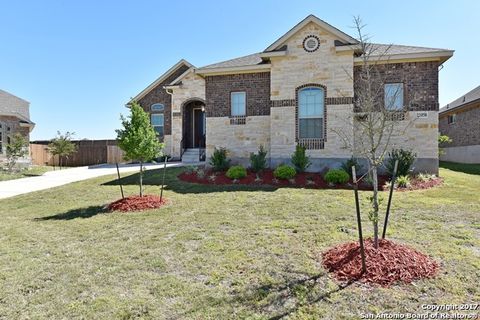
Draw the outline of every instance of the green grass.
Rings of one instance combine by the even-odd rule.
[[[440,167],[455,171],[471,174],[480,175],[480,164],[466,164],[450,162],[440,161]]]
[[[54,168],[53,167],[47,166],[32,166],[32,167],[11,173],[7,171],[3,170],[0,170],[0,181],[3,181],[16,179],[34,176],[40,176],[44,174],[45,172],[50,171]]]
[[[257,189],[245,186],[216,187],[182,183],[175,178],[180,169],[168,169],[166,195],[170,202],[168,206],[157,210],[134,213],[104,213],[102,206],[119,198],[119,189],[111,175],[0,201],[0,318],[13,319],[258,319],[358,319],[361,313],[376,312],[423,312],[422,304],[450,304],[479,302],[480,298],[478,282],[480,275],[480,203],[479,199],[480,177],[442,169],[445,185],[430,190],[395,193],[388,237],[410,245],[430,255],[441,263],[441,272],[437,278],[389,288],[370,287],[356,283],[343,287],[330,277],[321,266],[320,252],[336,244],[357,239],[353,193],[347,190],[312,190],[288,188]],[[161,170],[147,172],[147,193],[158,193]],[[372,228],[367,219],[367,192],[362,192],[365,234],[370,235]],[[122,180],[127,194],[137,193],[134,174]]]

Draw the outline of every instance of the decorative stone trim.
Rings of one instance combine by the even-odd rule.
[[[229,117],[230,121],[230,125],[245,125],[246,123],[246,116],[231,116]]]
[[[271,106],[274,107],[280,107],[295,106],[296,104],[296,100],[294,99],[285,99],[281,100],[272,100],[271,102]]]
[[[295,133],[296,141],[307,149],[324,149],[324,142],[327,141],[327,129],[326,131],[327,123],[327,105],[326,100],[327,92],[327,88],[325,85],[314,83],[309,83],[300,86],[296,88],[295,95]],[[299,133],[298,104],[298,92],[302,89],[308,87],[318,87],[324,89],[324,102],[323,131],[323,139],[299,139]],[[306,141],[308,142],[302,142],[299,140]],[[319,141],[321,140],[321,144]]]
[[[320,38],[315,35],[309,35],[305,37],[302,43],[302,45],[305,51],[310,53],[313,52],[314,52],[319,49],[320,45]],[[313,48],[309,48],[308,46],[308,42],[311,41],[316,41],[315,47]]]
[[[324,139],[312,138],[304,138],[298,140],[298,144],[302,146],[306,149],[315,150],[324,149]]]
[[[353,104],[354,100],[354,98],[352,97],[327,97],[326,100],[326,105],[338,105]]]

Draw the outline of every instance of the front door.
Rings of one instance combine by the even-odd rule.
[[[193,111],[193,147],[196,148],[204,148],[205,146],[205,112],[200,108],[194,108]]]

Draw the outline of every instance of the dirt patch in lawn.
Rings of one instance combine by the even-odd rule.
[[[387,287],[397,282],[410,283],[415,280],[426,278],[432,278],[438,273],[439,267],[438,263],[426,255],[408,246],[396,243],[389,240],[380,240],[378,249],[374,249],[372,239],[365,239],[365,250],[367,271],[362,274],[361,254],[358,242],[352,242],[344,243],[334,247],[323,253],[323,264],[326,269],[334,274],[335,278],[341,281],[346,281],[359,280],[366,283],[376,284]]]
[[[132,196],[112,202],[107,207],[107,211],[115,211],[128,212],[144,210],[153,209],[163,206],[166,202],[165,198],[162,199],[158,196],[154,195],[146,195],[144,196]]]

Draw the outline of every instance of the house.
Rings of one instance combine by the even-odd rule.
[[[21,134],[29,140],[30,133],[35,125],[30,119],[29,106],[31,103],[0,89],[0,162],[6,159],[6,145],[9,144],[12,136],[17,133]]]
[[[443,148],[444,152],[440,157],[440,160],[463,163],[480,163],[480,85],[474,89],[440,109],[439,116],[439,130],[442,135],[446,135],[453,141]]]
[[[270,166],[288,163],[297,143],[305,146],[312,162],[311,170],[322,170],[327,167],[338,166],[352,155],[335,131],[345,127],[345,118],[353,113],[354,91],[354,79],[361,62],[358,41],[352,37],[310,14],[268,47],[264,51],[198,68],[182,59],[141,92],[133,98],[151,115],[151,122],[166,144],[166,152],[174,158],[202,159],[204,149],[208,158],[216,147],[226,147],[233,162],[247,164],[250,152],[256,152],[260,144],[267,148]],[[438,172],[438,71],[440,66],[454,54],[451,50],[395,45],[390,47],[378,44],[377,49],[389,48],[387,54],[373,55],[380,71],[387,74],[392,85],[401,89],[406,94],[400,101],[401,105],[409,105],[407,92],[416,94],[420,102],[405,110],[405,120],[415,118],[415,125],[393,142],[394,146],[414,150],[418,156],[415,167],[418,171]],[[351,125],[348,133],[353,137],[354,131]]]

